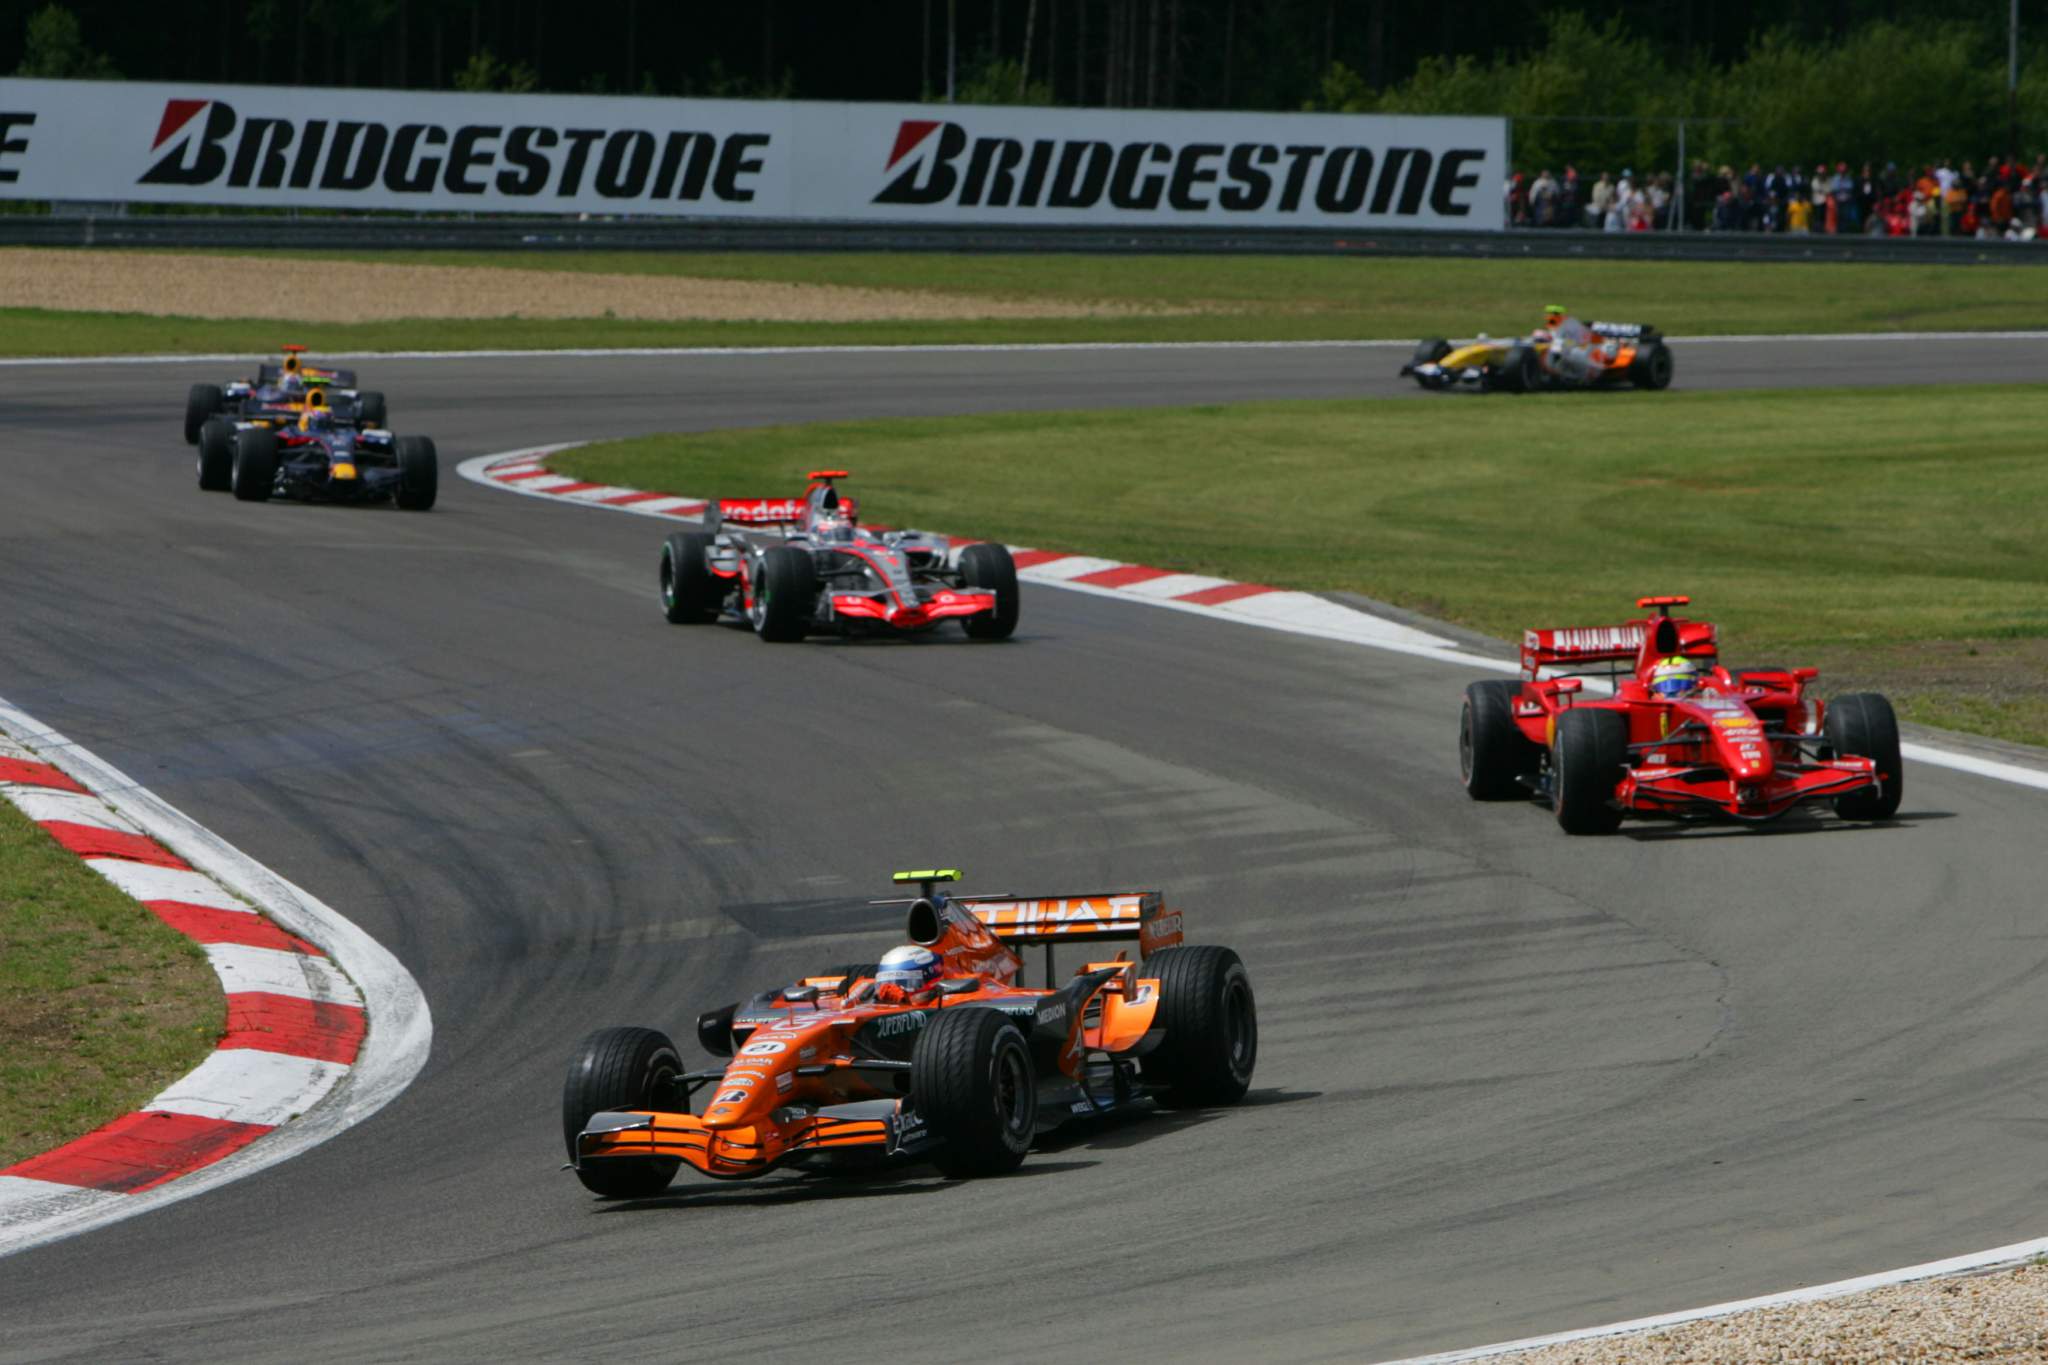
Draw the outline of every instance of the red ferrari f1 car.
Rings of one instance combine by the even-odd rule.
[[[877,962],[842,966],[698,1016],[696,1034],[705,1051],[731,1061],[708,1069],[687,1070],[669,1037],[647,1028],[603,1028],[584,1039],[571,1062],[562,1098],[569,1163],[585,1187],[602,1197],[637,1198],[660,1194],[684,1164],[716,1179],[749,1179],[786,1165],[840,1167],[924,1158],[955,1179],[1000,1174],[1019,1166],[1036,1134],[1066,1122],[1130,1107],[1147,1097],[1172,1108],[1234,1104],[1248,1090],[1258,1052],[1256,1010],[1250,980],[1238,955],[1226,947],[1181,945],[1181,918],[1156,891],[1031,897],[944,894],[957,870],[896,873],[921,891],[906,904],[908,939]],[[1066,980],[1055,980],[1053,944],[1136,942],[1142,958],[1088,962]],[[1028,988],[1019,948],[1045,944],[1045,982]]]
[[[677,532],[666,538],[659,568],[664,617],[672,624],[710,622],[729,614],[749,624],[765,642],[794,642],[812,633],[917,634],[955,620],[973,640],[1003,640],[1014,632],[1020,608],[1016,567],[1005,545],[970,543],[954,559],[948,538],[910,530],[880,532],[859,526],[857,503],[835,486],[846,470],[812,471],[810,484],[800,499],[710,499],[704,515],[706,530]]]
[[[1550,803],[1561,826],[1574,835],[1612,832],[1625,817],[1723,817],[1760,824],[1806,803],[1830,802],[1839,817],[1859,821],[1888,820],[1899,808],[1903,787],[1900,738],[1892,706],[1882,694],[1849,694],[1824,703],[1806,691],[1816,668],[1727,669],[1718,663],[1715,626],[1670,615],[1688,597],[1639,598],[1656,615],[1616,626],[1526,631],[1521,651],[1522,679],[1477,681],[1466,688],[1459,729],[1460,769],[1465,788],[1475,801],[1537,796]],[[1586,696],[1584,674],[1604,670],[1613,688],[1612,696]]]

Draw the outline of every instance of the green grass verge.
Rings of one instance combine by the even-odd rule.
[[[585,347],[821,345],[1115,341],[1335,340],[1526,331],[1553,299],[1585,315],[1652,322],[1675,334],[2027,329],[2041,325],[2036,301],[2048,274],[2029,266],[1928,266],[1576,261],[1483,261],[1357,257],[1002,255],[399,252],[282,254],[340,261],[664,275],[904,289],[1087,305],[1202,309],[1188,314],[961,321],[768,323],[644,322],[603,318],[428,320],[362,324],[269,321],[0,309],[0,354],[24,356],[270,351],[284,331],[321,351]],[[123,253],[109,258],[139,261],[154,253]]]
[[[599,482],[729,496],[792,493],[820,462],[853,469],[865,511],[875,519],[1301,589],[1355,591],[1512,640],[1526,626],[1612,623],[1629,617],[1638,594],[1688,592],[1697,614],[1720,623],[1731,663],[1817,664],[1830,691],[1883,689],[1908,718],[2030,743],[2048,743],[2048,560],[2039,547],[2048,473],[2038,434],[2048,425],[2048,387],[1978,387],[1843,391],[1556,395],[1533,399],[1355,400],[877,421],[650,437],[585,447],[556,458],[562,471]]]
[[[225,1016],[223,993],[201,950],[90,870],[9,803],[0,802],[0,1169],[81,1135],[139,1106],[205,1058],[220,1036]]]

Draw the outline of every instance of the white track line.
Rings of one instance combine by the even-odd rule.
[[[1342,340],[1151,342],[988,343],[809,345],[742,347],[651,347],[405,351],[334,351],[334,357],[350,359],[434,360],[542,358],[699,357],[751,357],[901,354],[988,354],[1068,352],[1368,349],[1404,349],[1416,345],[1415,339],[1352,339]],[[1851,333],[1728,334],[1667,337],[1686,346],[1783,342],[1806,343],[2012,340],[2048,340],[2048,330]],[[114,364],[137,365],[246,362],[251,353],[214,353],[0,358],[0,367],[53,367]]]
[[[317,1104],[302,1114],[266,1114],[265,1122],[293,1121],[223,1159],[138,1194],[110,1194],[18,1178],[0,1179],[0,1257],[74,1235],[196,1195],[300,1154],[376,1113],[404,1090],[426,1062],[432,1035],[430,1009],[415,980],[397,958],[339,912],[247,856],[89,751],[0,698],[0,731],[74,778],[127,819],[206,875],[127,863],[114,881],[132,894],[220,903],[224,897],[209,877],[247,897],[285,929],[323,948],[359,987],[369,1027],[355,1061]],[[308,1086],[331,1079],[332,1064],[232,1050],[215,1053],[199,1070],[250,1075],[279,1070],[304,1074]],[[304,972],[336,973],[329,961],[306,958],[298,980],[266,986],[316,998],[346,984],[338,975],[309,981]],[[255,969],[253,948],[231,954]],[[224,945],[211,945],[207,955],[218,962]],[[174,1098],[190,1078],[164,1093]]]

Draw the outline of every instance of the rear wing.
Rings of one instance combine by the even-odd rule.
[[[802,523],[807,503],[804,498],[753,498],[727,499],[721,498],[708,501],[704,516],[706,523],[714,527],[727,523],[755,526],[784,525]]]
[[[1162,891],[1138,892],[1098,892],[1056,896],[1018,897],[953,897],[954,903],[963,906],[1008,945],[1018,946],[1073,941],[1137,941],[1143,956],[1182,942],[1182,914],[1166,907]]]
[[[1642,324],[1594,321],[1589,324],[1590,330],[1596,335],[1607,338],[1653,342],[1662,340],[1661,332],[1656,327]]]
[[[1650,623],[1638,622],[1615,626],[1525,630],[1521,651],[1521,667],[1532,676],[1540,667],[1571,671],[1593,665],[1634,663],[1640,655]],[[1710,623],[1667,618],[1656,623],[1660,636],[1658,654],[1712,657],[1718,653],[1715,627]]]

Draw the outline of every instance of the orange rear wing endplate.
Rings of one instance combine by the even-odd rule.
[[[1160,891],[1100,892],[1053,896],[987,898],[955,897],[955,902],[965,907],[1004,942],[1014,946],[1079,941],[1137,941],[1143,956],[1182,942],[1182,918],[1180,912],[1168,909]]]

